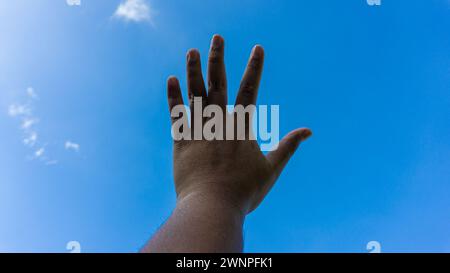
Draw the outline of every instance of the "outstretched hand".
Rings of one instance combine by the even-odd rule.
[[[170,217],[142,250],[144,252],[239,252],[243,250],[242,228],[246,215],[258,206],[272,187],[288,161],[302,141],[311,136],[311,130],[304,128],[292,131],[280,141],[278,148],[265,155],[261,152],[257,142],[249,138],[251,126],[245,126],[245,140],[219,140],[221,137],[210,140],[202,137],[198,140],[175,138],[173,152],[174,174],[177,202],[176,207]],[[226,113],[227,97],[227,85],[224,60],[224,39],[216,34],[212,40],[208,60],[207,89],[202,74],[199,51],[191,49],[187,55],[187,82],[191,116],[195,116],[195,101],[200,97],[204,107],[215,105]],[[237,95],[235,106],[255,105],[263,67],[264,53],[262,46],[254,46]],[[169,77],[168,82],[168,100],[173,125],[181,119],[188,119],[186,114],[176,115],[173,110],[184,104],[179,83],[175,77]],[[191,126],[186,121],[182,129],[190,131],[202,126],[207,119],[201,117],[200,122],[195,118],[191,118]],[[228,133],[226,128],[219,131],[219,135]],[[249,116],[246,125],[251,121]]]
[[[228,203],[245,215],[257,207],[272,187],[288,161],[295,151],[300,143],[311,135],[311,130],[303,128],[291,132],[281,140],[277,149],[264,156],[255,140],[184,140],[174,141],[174,172],[175,184],[178,200],[194,195],[209,195],[220,202]],[[193,114],[193,103],[194,97],[201,97],[205,106],[213,104],[225,109],[227,102],[227,84],[224,60],[224,41],[221,36],[215,35],[212,40],[208,58],[207,89],[203,79],[199,52],[194,49],[190,50],[187,55],[187,83],[191,110]],[[246,106],[256,104],[257,95],[263,68],[264,58],[264,49],[256,44],[251,53],[247,67],[243,76],[235,104]],[[183,103],[179,82],[175,77],[169,77],[168,82],[168,101],[170,111],[174,107]]]

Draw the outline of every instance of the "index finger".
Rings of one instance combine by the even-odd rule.
[[[264,50],[260,45],[256,45],[253,49],[241,82],[235,105],[243,105],[244,107],[253,104],[253,106],[256,102],[257,95],[262,74],[264,59]]]

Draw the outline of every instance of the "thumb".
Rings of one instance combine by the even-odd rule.
[[[280,142],[277,149],[270,152],[266,155],[267,159],[274,168],[277,176],[280,174],[291,157],[297,149],[301,142],[308,138],[312,135],[312,131],[307,128],[301,128],[292,131],[285,136]]]

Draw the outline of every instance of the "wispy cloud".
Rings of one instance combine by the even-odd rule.
[[[27,146],[32,147],[36,144],[38,135],[37,134],[35,131],[32,131],[30,134],[23,139],[23,143]]]
[[[29,115],[31,114],[31,110],[29,106],[25,105],[11,104],[8,109],[8,114],[12,117],[20,116],[25,115]]]
[[[136,22],[141,22],[145,21],[150,22],[153,26],[152,16],[154,12],[146,1],[142,0],[125,0],[118,6],[114,14],[114,17],[120,19],[127,21]]]
[[[25,92],[26,100],[22,103],[14,103],[8,106],[8,114],[10,117],[20,119],[20,129],[23,135],[22,143],[30,149],[30,155],[26,156],[30,160],[38,160],[42,162],[46,165],[53,165],[58,164],[58,160],[57,160],[51,156],[51,149],[47,149],[48,143],[41,140],[40,139],[39,131],[37,127],[39,120],[34,113],[34,109],[35,101],[39,99],[38,95],[32,87],[28,87]],[[64,147],[66,150],[70,150],[78,152],[80,149],[80,144],[68,140],[64,142]]]
[[[45,164],[48,165],[54,165],[58,164],[58,161],[56,160],[48,160],[50,161],[46,161]]]
[[[26,89],[27,101],[25,104],[11,104],[8,109],[8,114],[12,117],[17,117],[21,119],[21,125],[20,127],[24,135],[23,142],[25,146],[32,147],[38,142],[38,135],[34,126],[38,123],[38,119],[34,115],[32,105],[33,105],[33,101],[37,99],[38,97],[36,93],[32,87]],[[36,157],[41,157],[44,151],[37,150],[35,154]]]
[[[42,148],[37,149],[34,154],[36,158],[39,158],[43,156],[45,151],[45,148],[42,147]]]
[[[78,152],[80,148],[80,145],[77,143],[75,143],[71,141],[66,141],[65,144],[65,149],[68,150],[72,150]]]
[[[80,6],[81,4],[81,0],[66,0],[67,5],[72,6]]]
[[[32,99],[37,99],[38,97],[36,93],[32,87],[28,87],[26,93],[27,91],[27,95]]]
[[[25,117],[22,121],[22,123],[21,128],[25,130],[30,129],[33,125],[37,123],[39,121],[35,118]]]

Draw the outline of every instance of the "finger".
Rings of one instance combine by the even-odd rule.
[[[220,106],[224,109],[227,103],[227,95],[226,90],[227,86],[224,59],[224,41],[222,37],[218,35],[214,35],[212,39],[211,44],[208,60],[208,104],[215,104]]]
[[[191,101],[192,96],[201,97],[205,100],[207,95],[203,78],[202,74],[200,56],[199,52],[195,49],[188,50],[187,59],[187,64],[186,66],[187,74],[188,94]]]
[[[199,111],[196,106],[200,99],[201,99],[202,110],[206,104],[206,99],[207,95],[202,74],[201,68],[200,55],[198,51],[192,48],[187,55],[187,74],[188,94],[191,113],[191,129],[196,139],[201,139],[202,127],[202,116],[201,109],[199,114],[195,112]]]
[[[297,149],[300,143],[310,137],[312,134],[311,130],[306,128],[301,128],[291,132],[282,139],[279,144],[277,149],[268,153],[266,157],[271,164],[273,166],[277,176],[280,174],[291,157]]]
[[[235,105],[242,105],[245,107],[251,104],[255,105],[256,101],[263,68],[264,58],[264,51],[262,47],[257,44],[253,49],[241,82]]]
[[[176,105],[184,105],[180,87],[179,82],[177,78],[173,76],[172,76],[168,78],[167,83],[167,92],[168,98],[169,110],[171,114],[171,119],[173,124],[179,117],[172,117],[172,111]]]

